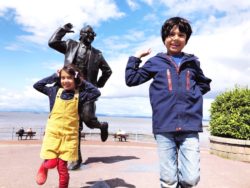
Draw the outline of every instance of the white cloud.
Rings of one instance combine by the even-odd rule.
[[[155,13],[150,13],[146,15],[145,15],[143,19],[145,20],[143,21],[150,22],[152,24],[157,24],[159,19]]]
[[[211,92],[213,97],[219,93],[234,87],[237,84],[243,86],[250,85],[250,58],[249,54],[250,46],[250,37],[248,33],[250,32],[250,22],[245,19],[249,17],[250,11],[238,13],[237,10],[241,10],[244,3],[246,10],[250,3],[245,1],[240,6],[231,1],[226,1],[227,9],[220,4],[209,1],[207,4],[213,6],[217,10],[224,11],[227,13],[235,13],[232,15],[226,14],[221,18],[217,18],[214,16],[210,16],[209,20],[205,21],[192,23],[193,29],[199,31],[199,32],[194,33],[184,51],[189,53],[193,53],[199,57],[201,61],[201,66],[205,75],[213,80],[211,84]],[[127,96],[148,97],[148,83],[137,87],[128,88],[124,87],[124,71],[128,56],[135,54],[133,53],[116,57],[116,61],[110,63],[115,71],[109,82],[110,85],[103,89],[104,97],[113,96],[113,97],[122,96]],[[146,36],[144,40],[139,40],[130,51],[134,50],[134,52],[140,49],[151,48],[153,51],[151,55],[155,55],[157,52],[166,51],[159,36]],[[208,118],[209,114],[208,110],[213,99],[208,98],[212,95],[208,93],[204,98],[204,117]],[[196,6],[201,2],[204,6],[204,1],[192,4],[191,8],[198,10]],[[176,6],[173,0],[173,10]],[[209,10],[205,5],[203,9]],[[145,57],[144,61],[150,57]],[[190,4],[192,2],[189,1],[186,3]],[[171,4],[171,0],[167,2]],[[178,6],[181,7],[188,7],[186,6]]]
[[[52,72],[57,72],[57,70],[60,70],[63,66],[63,60],[59,62],[55,61],[51,62],[44,62],[43,64],[45,69],[48,69],[54,71]]]
[[[240,3],[236,1],[232,0],[219,0],[221,1],[213,0],[205,0],[207,1],[201,0],[170,0],[166,1],[164,0],[160,0],[160,2],[170,9],[167,13],[169,15],[176,15],[180,14],[184,15],[191,14],[196,12],[200,12],[201,15],[208,14],[206,15],[211,15],[219,12],[218,11],[222,12],[221,13],[229,14],[237,12],[240,10],[242,11],[247,10],[250,6],[250,1],[246,0],[241,0]],[[159,2],[154,2],[157,3]]]
[[[192,36],[185,50],[195,54],[200,58],[202,67],[204,72],[207,76],[212,78],[212,90],[218,92],[233,87],[237,84],[245,86],[250,84],[250,76],[249,78],[250,70],[250,57],[249,53],[250,47],[250,36],[246,33],[250,33],[250,22],[244,22],[240,22],[236,25],[229,27],[225,26],[219,27],[215,27],[212,34],[202,33]]]
[[[111,98],[100,97],[97,102],[97,113],[100,114],[122,116],[142,116],[151,117],[152,111],[149,100],[149,97],[137,97],[133,96],[135,97]],[[16,94],[15,91],[9,91],[7,96],[6,91],[4,92],[2,88],[0,91],[0,109],[8,111],[9,110],[24,110],[49,112],[49,101],[48,97],[40,93],[28,85],[23,91]],[[204,118],[207,119],[209,118],[209,111],[210,105],[213,100],[205,99],[204,102]]]
[[[0,109],[8,111],[9,110],[25,110],[44,111],[48,111],[49,107],[48,97],[38,92],[31,86],[25,86],[23,90],[17,93],[15,90],[3,89],[3,87],[0,91]]]
[[[127,3],[131,10],[133,10],[133,11],[139,8],[138,2],[137,4],[135,0],[127,0]]]
[[[148,85],[149,83],[141,85],[141,86],[134,87],[130,87],[126,86],[125,81],[125,69],[128,59],[128,55],[124,55],[124,56],[117,57],[117,58],[109,62],[110,65],[113,71],[113,72],[110,78],[106,84],[104,88],[101,89],[102,95],[102,97],[108,98],[119,97],[130,97],[134,96],[143,97],[148,96]]]
[[[152,5],[153,5],[154,0],[140,0],[145,3],[146,3],[146,4],[151,6]]]
[[[22,44],[8,44],[10,45],[3,47],[7,50],[14,51],[18,51],[29,52],[27,53],[31,52],[31,51],[25,48],[24,48]]]
[[[70,1],[64,0],[44,1],[22,0],[23,1],[15,0],[0,0],[0,16],[4,16],[8,10],[14,10],[14,20],[20,25],[22,29],[30,34],[19,36],[24,41],[29,41],[41,44],[45,44],[50,36],[58,26],[63,25],[70,22],[74,25],[74,30],[78,31],[85,24],[90,24],[94,26],[99,26],[100,22],[105,21],[109,19],[116,19],[124,16],[124,13],[120,12],[114,1],[110,0],[90,0],[92,1],[84,0],[80,0]]]
[[[97,113],[101,114],[112,115],[117,115],[136,116],[140,115],[141,116],[145,116],[150,117],[152,114],[152,112],[148,97],[127,97],[123,98],[114,98],[110,99],[104,98],[100,98],[97,102]]]
[[[203,119],[207,119],[206,120],[210,119],[210,111],[211,103],[215,100],[211,98],[205,98],[203,102]]]
[[[141,2],[153,7],[152,12],[143,16],[140,21],[147,26],[140,30],[140,27],[128,28],[122,35],[109,37],[102,41],[103,45],[100,49],[104,51],[109,56],[105,57],[113,70],[113,74],[105,87],[101,89],[102,95],[98,103],[98,108],[100,113],[114,111],[118,113],[124,113],[127,111],[131,113],[138,112],[145,114],[150,113],[149,108],[148,89],[150,82],[144,84],[136,87],[127,87],[125,84],[125,67],[129,56],[134,54],[138,50],[143,49],[152,48],[152,52],[150,56],[143,58],[143,61],[159,52],[166,51],[161,40],[159,24],[169,17],[178,15],[187,17],[191,21],[194,33],[184,51],[189,53],[193,53],[199,57],[201,61],[201,66],[206,76],[212,78],[211,92],[205,95],[204,107],[204,111],[207,112],[212,99],[208,99],[212,92],[212,97],[228,88],[232,88],[236,84],[249,86],[250,82],[250,59],[249,55],[250,47],[250,23],[248,20],[250,16],[250,1],[244,0],[239,2],[231,0],[223,0],[219,1],[215,0],[181,0],[183,1],[171,0],[166,1],[138,0],[139,1],[127,0],[132,8],[138,8]],[[45,44],[50,36],[58,26],[70,22],[74,24],[74,30],[77,31],[86,23],[99,27],[106,20],[120,18],[125,15],[112,0],[93,0],[89,1],[85,0],[75,0],[73,3],[65,0],[43,1],[21,0],[0,0],[0,16],[12,21],[13,19],[20,25],[22,29],[30,34],[19,36],[20,41],[41,43],[39,44]],[[22,92],[8,91],[8,92],[0,90],[0,105],[7,104],[6,100],[12,101],[7,106],[25,106],[31,105],[44,109],[48,109],[47,98],[32,89],[26,89]],[[62,65],[62,62],[53,61],[52,63],[42,64],[47,68],[49,67],[55,70]],[[19,43],[14,45],[10,44],[7,48],[13,50],[20,49]],[[11,15],[6,14],[7,9],[13,9],[14,11]],[[153,35],[149,35],[145,32],[149,30],[153,31]],[[160,21],[161,14],[165,14],[165,18]],[[160,14],[155,15],[154,11]],[[160,5],[162,9],[158,11]],[[32,103],[30,99],[35,99]],[[204,116],[208,116],[206,112]]]

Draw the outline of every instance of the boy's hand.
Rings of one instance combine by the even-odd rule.
[[[145,50],[141,50],[137,52],[136,51],[135,57],[139,58],[139,59],[148,55],[151,53],[151,48]]]

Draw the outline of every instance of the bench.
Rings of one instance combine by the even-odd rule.
[[[126,142],[129,135],[127,134],[114,134],[113,137],[114,135],[114,140],[118,139],[118,140],[122,142],[124,140]]]
[[[28,137],[31,139],[36,135],[36,132],[23,132],[25,133],[16,132],[17,137],[18,135],[18,140],[21,139],[22,141],[22,137],[25,137],[26,141]]]
[[[87,135],[83,132],[81,132],[80,137],[81,139],[82,137],[84,141],[85,139],[85,135]]]

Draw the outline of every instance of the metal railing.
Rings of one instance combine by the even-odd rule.
[[[18,139],[18,135],[15,133],[21,128],[12,127],[8,128],[4,127],[5,128],[0,128],[0,140],[13,140]],[[44,134],[44,128],[40,127],[42,128],[32,128],[32,131],[36,132],[36,135],[33,137],[37,139],[42,139],[42,138]]]
[[[6,128],[0,128],[0,140],[18,140],[18,135],[15,133],[21,128],[12,127],[8,128],[4,127]],[[128,140],[142,142],[153,142],[154,140],[154,138],[152,134],[151,135],[143,133],[135,132],[128,132]],[[83,131],[85,134],[85,139],[88,140],[93,140],[101,138],[100,137],[100,133],[98,129],[98,131],[86,130],[88,131]],[[36,132],[36,135],[32,138],[35,139],[42,139],[44,135],[45,128],[43,127],[38,127],[36,128],[32,128],[32,131]],[[113,134],[114,136],[115,132],[109,132],[109,140],[114,139]]]

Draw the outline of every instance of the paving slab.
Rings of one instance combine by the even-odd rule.
[[[70,171],[70,181],[69,188],[117,188],[121,187],[134,188],[160,188],[159,177],[158,158],[155,143],[125,142],[116,142],[112,141],[104,142],[92,140],[82,141],[81,148],[84,162],[79,170],[74,171]],[[35,181],[35,177],[38,169],[42,161],[39,157],[41,142],[40,140],[25,140],[21,141],[0,141],[0,188],[36,188],[40,187],[45,188],[54,188],[58,187],[58,174],[56,168],[49,171],[47,182],[42,186],[38,186]],[[196,188],[250,188],[250,163],[235,161],[221,158],[210,154],[208,147],[201,147],[201,180]]]

